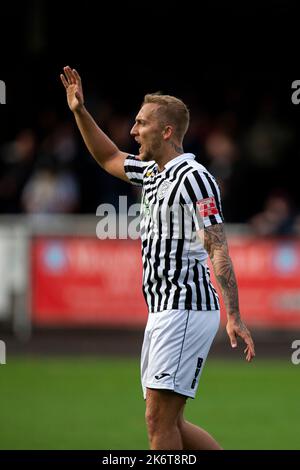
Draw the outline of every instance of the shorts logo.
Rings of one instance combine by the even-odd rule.
[[[206,217],[214,215],[216,215],[219,213],[217,208],[216,206],[216,202],[214,197],[210,197],[208,198],[207,198],[197,202],[198,209],[201,217]]]
[[[157,195],[158,200],[164,198],[171,184],[171,182],[167,180],[165,180],[160,186],[158,190]]]
[[[155,378],[157,380],[159,380],[167,376],[170,376],[170,374],[166,373],[161,373],[163,374],[156,375]]]
[[[203,358],[198,358],[197,363],[197,367],[196,369],[194,378],[192,384],[191,383],[191,388],[194,389],[196,385],[198,375],[199,375],[202,365],[203,361]]]

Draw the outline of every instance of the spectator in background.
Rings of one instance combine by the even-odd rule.
[[[78,208],[79,202],[79,190],[77,182],[71,171],[66,168],[61,168],[57,161],[54,160],[50,161],[45,161],[43,165],[35,172],[24,188],[21,199],[24,212],[38,214],[69,213],[73,212]]]
[[[239,198],[239,192],[238,187],[243,174],[240,162],[240,152],[234,136],[235,129],[235,116],[231,113],[222,116],[208,135],[205,142],[205,150],[208,170],[212,173],[217,180],[219,184],[223,200],[223,208],[225,220],[229,222],[233,221],[235,217],[236,208]]]
[[[208,137],[205,144],[207,154],[209,161],[208,167],[210,172],[213,174],[220,184],[223,197],[224,198],[229,190],[228,185],[233,172],[233,167],[238,155],[237,147],[231,137],[227,135],[221,130],[214,130]]]
[[[294,216],[291,202],[289,196],[282,190],[277,190],[270,193],[265,202],[263,211],[255,215],[250,219],[249,223],[254,233],[259,236],[272,236],[291,235],[294,230],[293,223],[294,225]]]
[[[1,172],[0,179],[0,213],[19,213],[22,209],[20,203],[20,198],[23,188],[33,169],[37,148],[37,143],[35,133],[30,129],[24,129],[17,134],[14,140],[3,145],[0,150],[0,168]]]
[[[205,158],[204,149],[204,143],[211,130],[212,123],[210,117],[205,113],[195,109],[193,112],[193,121],[190,126],[186,135],[185,140],[185,147],[187,151],[196,154],[196,160],[200,163],[204,164],[204,162],[207,167],[207,162]]]
[[[32,176],[24,187],[21,198],[22,206],[25,212],[30,213],[46,214],[53,213],[71,213],[78,209],[80,201],[80,193],[77,179],[73,170],[73,166],[78,150],[72,126],[68,123],[57,123],[54,129],[44,140],[40,146],[38,159],[36,168]]]
[[[115,178],[110,175],[105,175],[104,178],[102,173],[101,177],[103,180],[102,184],[103,192],[103,201],[112,203],[118,211],[119,201],[119,195],[126,195],[128,199],[128,205],[138,202],[140,199],[140,188],[133,185],[129,185],[123,181]],[[133,154],[137,152],[137,146],[130,136],[130,131],[133,124],[131,116],[125,115],[112,115],[107,123],[107,130],[108,134],[112,140],[114,142],[120,147],[128,149],[128,152]]]
[[[295,218],[293,226],[293,234],[298,237],[300,237],[300,214],[297,214],[295,217]]]
[[[272,169],[282,161],[283,156],[287,154],[288,150],[292,143],[294,136],[292,131],[283,120],[278,117],[278,112],[275,100],[272,96],[265,96],[259,106],[255,120],[250,128],[245,131],[244,138],[244,149],[249,159],[255,167],[261,170],[267,170]]]

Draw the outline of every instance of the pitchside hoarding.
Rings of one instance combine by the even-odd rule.
[[[113,240],[104,241],[93,238],[84,237],[42,238],[33,239],[32,250],[32,303],[33,323],[41,325],[89,325],[93,324],[106,325],[143,325],[147,316],[147,312],[141,289],[142,264],[139,241]]]
[[[142,274],[142,264],[139,241],[121,240],[100,240],[90,237],[62,237],[58,238],[38,237],[33,240],[31,257],[32,263],[31,281],[32,285],[32,318],[34,324],[42,326],[90,326],[94,325],[105,326],[144,326],[147,316],[147,310],[141,290]],[[239,286],[241,314],[249,326],[274,327],[300,327],[300,241],[292,240],[265,240],[239,236],[229,238],[230,252],[234,264]],[[225,310],[222,302],[222,320],[225,321]]]

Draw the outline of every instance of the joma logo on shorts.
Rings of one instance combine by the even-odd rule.
[[[170,374],[166,373],[161,373],[163,374],[156,375],[155,378],[157,380],[159,380],[167,376],[170,376]]]

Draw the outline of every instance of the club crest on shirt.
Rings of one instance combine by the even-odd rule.
[[[167,180],[165,180],[160,186],[157,193],[157,199],[159,200],[165,197],[166,194],[171,184],[171,182]]]

